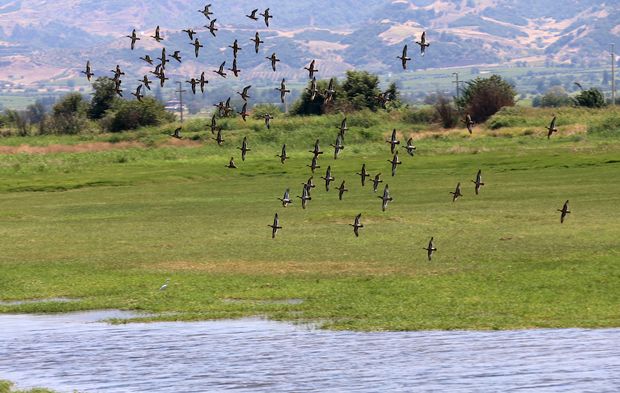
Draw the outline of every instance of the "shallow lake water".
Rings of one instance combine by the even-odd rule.
[[[108,318],[132,317],[130,313],[107,311],[54,315],[0,315],[0,378],[14,381],[21,388],[44,386],[62,392],[188,392],[215,392],[232,390],[242,392],[512,392],[620,392],[620,329],[583,330],[579,329],[555,329],[483,332],[447,331],[375,333],[335,332],[258,319],[248,319],[204,322],[112,325],[99,321]]]

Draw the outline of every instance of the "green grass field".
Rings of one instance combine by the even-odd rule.
[[[620,129],[607,131],[605,124],[615,124],[619,112],[565,110],[560,116],[560,133],[548,141],[542,132],[551,112],[524,110],[521,116],[509,111],[496,117],[507,125],[495,130],[478,127],[471,138],[465,131],[431,132],[388,115],[350,117],[345,151],[334,161],[329,146],[335,138],[339,117],[276,119],[272,131],[264,130],[260,121],[225,121],[225,147],[217,147],[212,140],[177,146],[166,144],[169,127],[125,134],[93,136],[87,140],[138,140],[145,146],[77,153],[9,154],[0,157],[0,300],[78,298],[80,302],[0,305],[0,312],[55,312],[107,308],[141,310],[159,314],[146,320],[196,320],[257,315],[289,321],[316,321],[326,328],[359,330],[498,329],[546,327],[620,327]],[[307,210],[302,210],[298,200],[285,210],[277,199],[290,186],[292,196],[301,195],[301,183],[309,177],[310,150],[317,137],[324,151],[315,179],[317,185]],[[404,138],[413,135],[419,154],[409,158],[401,148],[401,165],[395,178],[389,177],[389,146],[382,142],[394,126]],[[371,173],[382,172],[394,199],[385,213],[368,183],[363,189],[356,173],[364,162]],[[81,144],[80,137],[35,137],[0,140],[1,145]],[[329,164],[337,181],[327,193],[320,179]],[[252,150],[242,163],[237,149],[243,136],[248,136]],[[284,228],[274,240],[268,227],[277,211]],[[186,136],[205,135],[204,124],[197,121],[186,126]],[[349,225],[357,213],[362,213],[362,235],[357,239]],[[472,180],[481,168],[485,184],[479,196],[474,195]],[[423,248],[433,235],[438,251],[430,263]],[[284,141],[292,158],[283,166],[275,156]],[[557,210],[569,198],[572,213],[562,225]],[[464,196],[453,204],[449,192],[461,181]],[[350,190],[340,202],[335,189],[345,179]],[[224,167],[233,155],[240,169],[230,170]],[[172,280],[166,292],[157,290],[167,277]]]

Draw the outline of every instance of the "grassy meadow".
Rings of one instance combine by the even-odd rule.
[[[559,109],[554,111],[515,108],[502,111],[470,136],[462,129],[443,131],[409,123],[396,113],[350,115],[344,150],[336,161],[329,144],[334,142],[341,116],[310,118],[277,117],[268,131],[260,120],[223,120],[225,144],[219,148],[206,130],[207,120],[192,120],[184,126],[184,141],[171,141],[167,135],[175,125],[126,133],[71,136],[9,137],[0,141],[0,208],[0,301],[70,297],[77,302],[0,303],[0,312],[57,312],[109,308],[136,310],[154,313],[143,320],[198,320],[259,315],[278,320],[316,322],[325,328],[359,330],[493,329],[552,327],[620,327],[620,110]],[[325,154],[320,158],[311,203],[304,211],[296,197],[293,205],[284,209],[277,199],[290,186],[292,196],[301,195],[301,185],[310,175],[311,148],[318,137]],[[413,158],[399,148],[402,163],[395,178],[390,177],[389,146],[384,141],[394,127],[403,143],[412,135],[419,151]],[[363,188],[357,175],[363,162],[373,176],[380,171],[394,199],[385,213],[369,182]],[[545,128],[553,112],[557,114],[560,132],[547,141]],[[336,179],[327,193],[320,178],[329,164]],[[273,240],[268,226],[278,211],[283,228]],[[480,168],[486,185],[477,197],[471,183]],[[432,235],[438,250],[430,263],[423,249]],[[237,148],[245,135],[252,149],[244,163]],[[557,211],[568,198],[572,212],[562,225]],[[362,213],[361,236],[356,239],[350,226],[357,213]],[[291,159],[282,166],[276,156],[285,142]],[[449,192],[462,183],[464,196],[453,204]],[[18,147],[48,147],[33,154],[10,152]],[[336,188],[343,179],[350,191],[339,202]],[[233,155],[239,169],[224,168]],[[171,283],[166,291],[157,290],[168,277]],[[84,150],[58,147],[88,145]]]

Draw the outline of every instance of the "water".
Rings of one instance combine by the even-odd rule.
[[[103,318],[129,317],[133,315],[119,312],[95,312],[58,315],[0,315],[0,377],[17,382],[20,387],[44,386],[63,392],[162,392],[214,392],[234,390],[240,392],[505,392],[620,392],[620,329],[583,330],[578,329],[489,332],[438,332],[359,333],[325,331],[257,319],[207,322],[111,325],[97,321]]]

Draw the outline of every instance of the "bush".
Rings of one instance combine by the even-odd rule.
[[[573,104],[573,101],[566,92],[564,88],[559,86],[554,86],[547,91],[542,97],[540,101],[540,107],[554,107],[569,106]]]
[[[89,119],[100,119],[104,117],[106,111],[113,107],[115,103],[119,100],[115,92],[115,83],[112,79],[105,77],[99,77],[93,84],[94,93],[90,105],[88,112]]]
[[[588,133],[593,134],[605,136],[609,136],[620,135],[620,117],[617,113],[612,115],[601,120],[596,122],[588,127]]]
[[[425,107],[423,108],[416,108],[408,110],[404,113],[403,120],[408,123],[415,124],[430,124],[435,122],[437,113],[434,107]]]
[[[440,96],[434,106],[438,119],[442,125],[444,129],[454,128],[458,124],[459,120],[459,114],[458,110],[454,107],[450,99],[449,99],[444,96]]]
[[[343,91],[337,79],[334,79],[334,88],[335,92],[333,102],[326,104],[322,94],[327,88],[329,84],[329,80],[321,80],[317,81],[317,89],[320,93],[317,94],[314,100],[311,100],[311,94],[308,89],[310,88],[311,83],[309,82],[306,89],[303,91],[299,100],[294,103],[290,111],[291,114],[296,115],[321,115],[333,111],[335,106],[343,99]]]
[[[139,101],[119,101],[106,117],[110,117],[103,123],[108,130],[114,132],[136,129],[145,126],[159,125],[175,121],[174,115],[166,111],[162,103],[151,97],[147,97]]]
[[[379,105],[376,98],[380,93],[379,87],[379,80],[378,76],[371,74],[366,71],[351,71],[346,71],[346,79],[342,86],[346,99],[352,106],[356,110],[369,109],[375,112]]]
[[[458,107],[465,113],[469,113],[475,123],[481,123],[485,121],[494,114],[498,112],[502,107],[515,105],[514,97],[516,96],[516,92],[512,86],[498,75],[493,75],[488,78],[477,78],[469,82],[463,91],[461,97],[457,102]]]
[[[251,117],[258,120],[263,119],[265,114],[269,114],[273,117],[277,117],[283,113],[279,105],[273,104],[258,104],[253,107]]]
[[[605,100],[603,95],[599,89],[595,88],[591,88],[591,89],[583,91],[575,97],[576,104],[579,106],[593,108],[600,108],[605,106]]]

